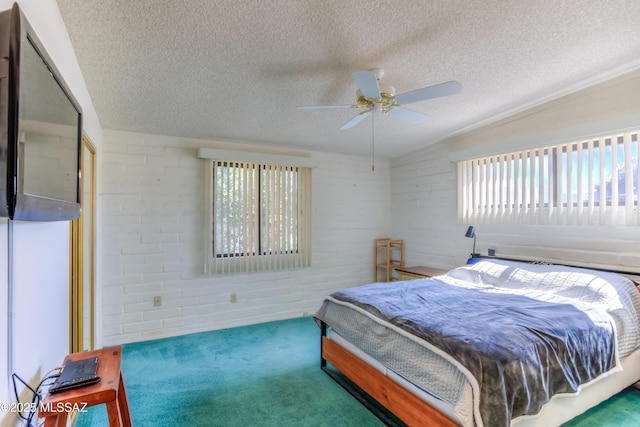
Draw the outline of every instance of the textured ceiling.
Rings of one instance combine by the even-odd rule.
[[[359,110],[295,110],[296,105],[353,104],[356,98],[352,71],[382,68],[385,72],[382,81],[394,86],[398,93],[451,80],[462,83],[461,94],[412,104],[406,108],[430,115],[422,124],[410,124],[385,116],[375,116],[375,156],[390,158],[409,153],[453,135],[624,72],[640,68],[640,0],[495,1],[477,0],[57,0],[102,128],[183,137],[238,141],[369,156],[372,148],[372,124],[370,118],[350,130],[338,130]]]

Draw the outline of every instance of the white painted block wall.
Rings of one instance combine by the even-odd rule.
[[[326,294],[344,287],[367,283],[373,280],[373,239],[387,235],[390,227],[390,182],[388,161],[376,160],[376,172],[371,172],[371,159],[312,152],[318,166],[313,169],[312,268],[291,271],[209,276],[204,273],[205,169],[208,161],[196,158],[197,147],[246,149],[239,145],[111,131],[105,131],[102,162],[102,272],[103,344],[110,345],[296,317],[314,313]],[[153,296],[162,296],[162,307],[153,307]],[[231,293],[237,294],[237,303],[230,303]]]
[[[405,262],[406,266],[423,265],[447,269],[463,264],[471,251],[473,240],[464,237],[467,225],[457,223],[456,167],[448,159],[447,144],[437,144],[414,154],[392,161],[391,165],[391,198],[393,225],[392,235],[405,240]]]

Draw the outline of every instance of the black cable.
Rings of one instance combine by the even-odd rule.
[[[33,388],[17,374],[13,372],[12,376],[13,388],[18,409],[26,406],[21,404],[18,392],[16,379],[20,381],[23,385],[29,389],[32,393],[31,405],[29,407],[29,413],[27,417],[21,411],[17,411],[18,415],[21,420],[26,421],[26,427],[33,427],[32,423],[35,415],[38,414],[38,410],[42,401],[41,390],[43,386],[52,384],[45,384],[46,381],[60,376],[60,372],[62,368],[58,367],[48,372],[35,389]],[[57,374],[51,374],[54,370],[58,370]]]
[[[19,407],[20,405],[21,404],[17,390],[16,378],[17,379],[21,382],[28,388],[32,391],[33,394],[37,393],[28,383],[23,380],[15,373],[13,373],[12,376],[13,388],[15,397]],[[23,420],[28,420],[28,418],[23,415],[21,411],[17,411],[18,416]]]
[[[59,377],[61,373],[62,368],[56,368],[51,371],[41,380],[36,389],[38,393],[33,395],[32,402],[32,406],[36,408],[36,411],[30,413],[30,418],[33,419],[33,416],[37,414],[39,411],[42,398],[40,393],[43,386],[50,386],[53,382],[49,384],[45,384],[46,381],[52,379]],[[52,375],[48,375],[55,370],[58,370],[58,373]],[[31,420],[30,420],[28,425],[30,425]],[[41,424],[42,425],[44,424],[44,420]]]

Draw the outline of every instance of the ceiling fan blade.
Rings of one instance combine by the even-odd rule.
[[[356,71],[352,73],[352,74],[357,83],[361,93],[366,97],[373,99],[377,99],[381,97],[377,76],[373,72],[367,71]]]
[[[385,114],[396,119],[415,124],[418,124],[424,121],[428,116],[424,114],[416,112],[402,108],[397,107],[390,110]]]
[[[353,108],[353,105],[349,104],[340,104],[338,105],[310,105],[296,106],[296,109],[302,110],[313,109],[338,109],[349,108]]]
[[[340,128],[340,130],[344,130],[349,129],[357,125],[371,114],[371,111],[367,110],[353,117],[353,118]]]
[[[423,88],[402,93],[395,96],[395,101],[400,105],[422,101],[429,99],[441,97],[456,94],[460,92],[462,87],[460,83],[456,81],[451,81]]]

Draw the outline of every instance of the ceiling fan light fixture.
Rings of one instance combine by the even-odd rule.
[[[363,95],[359,88],[356,92],[357,99],[356,103],[353,107],[360,108],[377,108],[379,105],[381,108],[386,110],[396,105],[395,98],[395,88],[390,85],[380,85],[380,98],[369,98]]]
[[[390,98],[395,96],[395,89],[393,86],[386,84],[379,84],[380,91],[382,99],[386,98]]]

